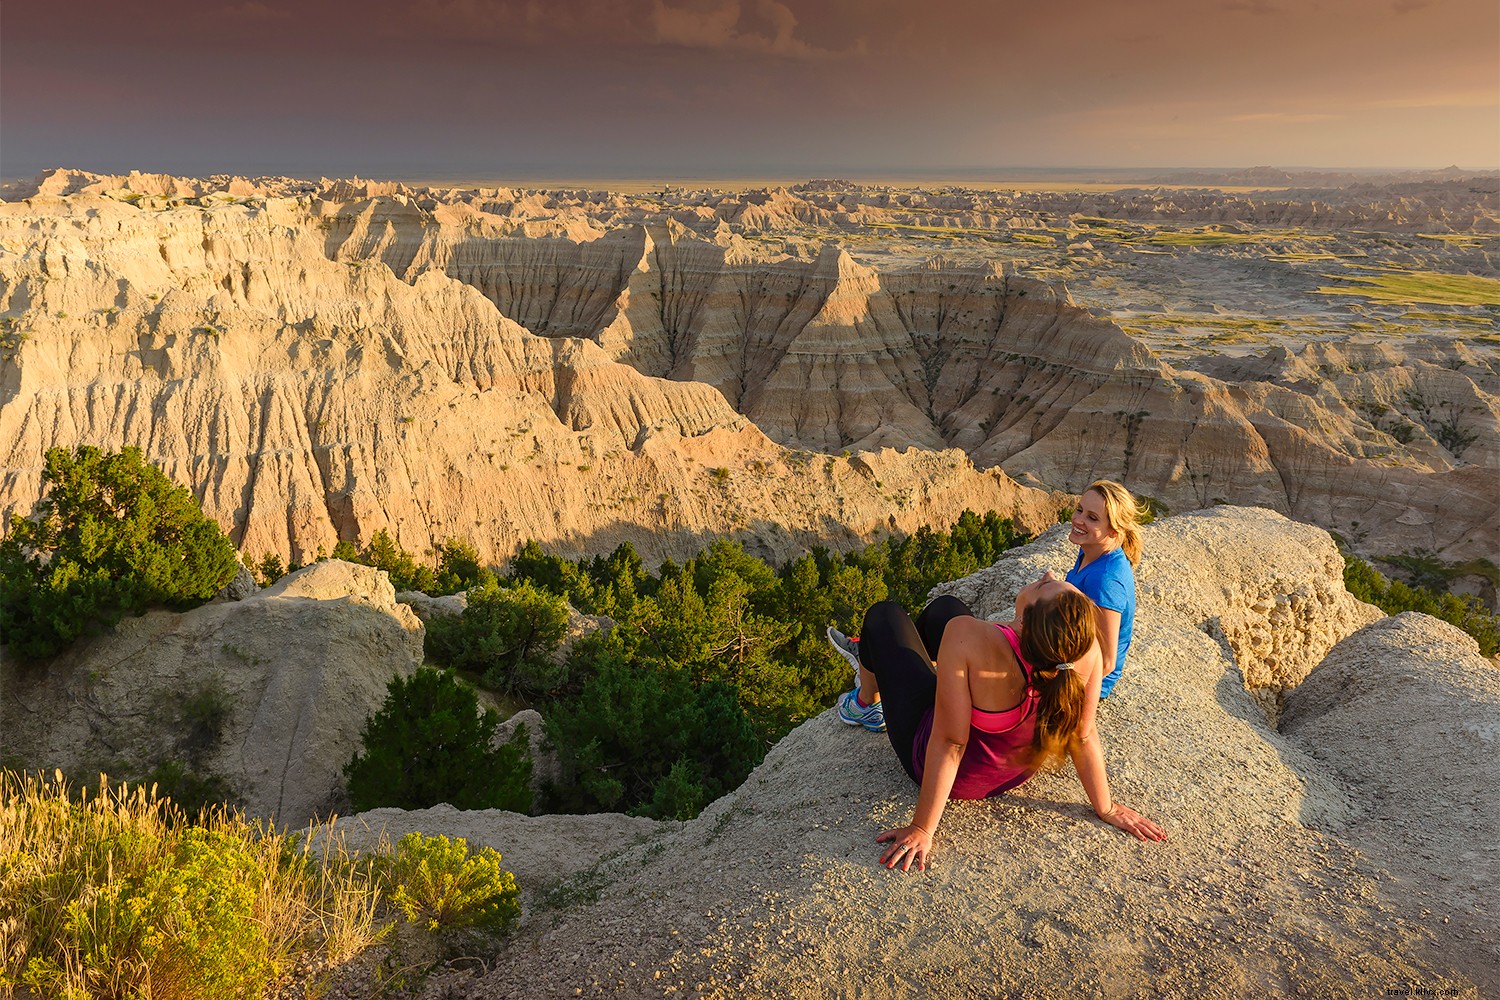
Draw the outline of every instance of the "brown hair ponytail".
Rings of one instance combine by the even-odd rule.
[[[1049,600],[1039,601],[1027,610],[1019,642],[1022,655],[1032,669],[1031,682],[1039,696],[1029,766],[1040,768],[1057,762],[1080,723],[1085,699],[1085,688],[1078,671],[1072,665],[1087,652],[1095,640],[1094,604],[1079,591],[1070,589],[1061,592]]]

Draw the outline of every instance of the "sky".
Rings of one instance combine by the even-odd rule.
[[[1493,0],[495,0],[69,0],[6,0],[0,8],[0,176],[20,178],[54,166],[109,172],[422,178],[956,176],[1023,167],[1191,167],[1500,168],[1500,4]]]

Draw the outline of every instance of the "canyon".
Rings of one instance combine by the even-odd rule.
[[[905,191],[827,181],[770,191],[637,193],[417,188],[394,183],[53,173],[0,190],[0,510],[24,514],[39,494],[41,454],[51,445],[135,445],[196,492],[245,553],[306,561],[343,538],[361,543],[383,527],[416,552],[462,536],[498,563],[527,537],[576,553],[630,541],[651,557],[684,554],[712,535],[733,534],[775,559],[820,542],[841,545],[993,508],[1038,531],[1092,478],[1115,477],[1170,511],[1228,502],[1264,505],[1336,531],[1363,554],[1427,553],[1451,563],[1493,559],[1499,547],[1500,376],[1496,367],[1493,177],[1445,177],[1308,190]],[[1399,269],[1454,279],[1447,304],[1386,302]]]
[[[724,535],[771,559],[951,522],[963,508],[1000,511],[1040,538],[945,586],[987,617],[1004,617],[1023,582],[1066,568],[1072,553],[1055,521],[1093,477],[1118,477],[1169,515],[1146,527],[1139,622],[1126,679],[1098,714],[1113,791],[1169,828],[1168,844],[1138,844],[1095,821],[1072,774],[1044,774],[1005,799],[950,807],[934,867],[919,881],[876,868],[873,833],[906,820],[916,793],[880,738],[815,715],[775,746],[746,782],[688,821],[384,809],[338,821],[356,847],[416,828],[498,848],[525,888],[523,924],[490,963],[434,979],[428,995],[954,995],[1035,990],[1230,997],[1272,989],[1354,997],[1409,983],[1487,996],[1500,982],[1495,940],[1494,665],[1458,630],[1419,614],[1386,618],[1345,591],[1335,533],[1365,555],[1419,554],[1467,566],[1457,584],[1484,593],[1499,546],[1500,388],[1494,177],[1434,176],[1302,188],[1306,177],[1237,177],[1265,189],[905,190],[833,181],[743,192],[436,188],[366,181],[108,176],[62,170],[0,188],[0,514],[24,516],[38,497],[48,447],[132,445],[194,493],[246,556],[301,562],[384,529],[418,554],[460,537],[498,565],[528,537],[569,555],[631,542],[647,558],[679,558]],[[186,756],[233,780],[253,814],[297,825],[340,804],[340,769],[390,677],[417,669],[427,603],[372,569],[328,561],[185,613],[153,609],[41,666],[0,662],[0,752],[22,767],[107,768]],[[331,973],[337,991],[367,996],[373,970],[359,961]],[[225,706],[215,738],[193,743],[197,703]]]

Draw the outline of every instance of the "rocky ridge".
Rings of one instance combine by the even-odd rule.
[[[1350,998],[1412,985],[1474,997],[1500,989],[1494,893],[1500,882],[1493,771],[1485,766],[1500,698],[1500,675],[1461,632],[1419,615],[1387,619],[1343,593],[1329,536],[1267,511],[1223,508],[1168,519],[1147,528],[1135,642],[1124,680],[1099,715],[1114,796],[1165,823],[1171,839],[1161,845],[1136,842],[1095,821],[1071,772],[1044,775],[999,800],[949,805],[928,873],[905,875],[880,868],[874,833],[907,820],[917,795],[881,737],[840,725],[830,712],[808,721],[777,745],[743,786],[688,823],[614,824],[602,817],[539,818],[437,809],[408,813],[384,810],[339,822],[359,842],[421,828],[497,848],[518,871],[549,874],[526,887],[524,926],[483,975],[441,985],[472,997],[633,996],[900,997],[1056,994],[1215,998],[1284,991]],[[1071,550],[1056,532],[947,589],[976,601],[980,614],[1007,610],[1019,585],[1041,568],[1063,569]],[[1277,730],[1250,692],[1285,684],[1284,726]]]
[[[712,230],[723,224],[743,232],[778,232],[809,226],[855,230],[872,225],[953,228],[1041,228],[1071,217],[1409,232],[1500,233],[1495,197],[1500,191],[1500,175],[1493,171],[1437,171],[1384,176],[1266,170],[1212,175],[1188,172],[1087,183],[1050,190],[1028,190],[1029,185],[939,183],[907,186],[827,180],[740,191],[692,189],[670,184],[640,195],[588,188],[448,187],[359,179],[216,176],[190,179],[135,171],[119,176],[56,168],[29,179],[0,184],[0,199],[14,201],[86,195],[169,202],[210,198],[253,199],[310,197],[329,202],[349,202],[380,197],[400,199],[425,212],[458,202],[505,226],[533,226],[530,236],[551,224],[585,224],[604,229],[670,217],[693,228]]]
[[[8,657],[0,666],[0,757],[11,767],[62,771],[85,782],[102,771],[117,780],[141,778],[161,764],[174,763],[227,782],[226,795],[242,804],[248,815],[295,826],[345,808],[342,769],[359,747],[364,720],[382,706],[392,677],[410,675],[423,662],[423,627],[411,609],[397,601],[386,573],[364,566],[329,560],[287,575],[271,587],[181,613],[154,611],[125,619],[111,631],[77,645],[44,664],[26,665]]]

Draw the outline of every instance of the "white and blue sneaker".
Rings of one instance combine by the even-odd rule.
[[[858,697],[860,690],[860,656],[857,638],[848,637],[834,627],[829,627],[826,634],[833,648],[854,668],[854,689],[841,696],[838,702],[838,716],[844,724],[862,726],[871,732],[884,732],[886,728],[882,703],[877,702],[870,705],[861,705]]]
[[[860,704],[858,698],[858,687],[854,690],[843,694],[838,700],[838,718],[846,724],[853,726],[861,726],[872,732],[884,732],[886,728],[882,703],[879,702],[866,706]]]

